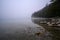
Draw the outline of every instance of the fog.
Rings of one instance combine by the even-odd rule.
[[[27,18],[31,18],[32,13],[34,13],[34,12],[39,10],[46,6],[46,4],[48,4],[50,0],[0,0],[1,5],[0,3],[1,7],[0,6],[1,10],[0,8],[1,12],[0,14],[1,14],[0,18],[5,19],[14,19]]]
[[[35,12],[42,9],[42,8],[46,6],[47,3],[48,5],[50,0],[0,0],[0,40],[41,40],[39,39],[43,40],[42,39],[46,40],[45,39],[49,40],[48,37],[48,33],[49,35],[48,31],[46,34],[45,29],[38,25],[33,23],[31,20],[31,15]],[[40,37],[36,37],[35,33],[37,32],[41,32],[41,36]],[[44,32],[44,33],[43,34],[43,32]],[[44,37],[45,37],[46,38],[44,38]],[[50,39],[51,39],[51,38],[50,37]]]

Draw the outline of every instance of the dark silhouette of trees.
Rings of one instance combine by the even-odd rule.
[[[59,16],[60,18],[60,0],[51,0],[52,3],[43,8],[43,9],[36,12],[32,14],[32,17],[39,17],[50,18]]]

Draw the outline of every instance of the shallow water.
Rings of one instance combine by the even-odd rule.
[[[9,19],[5,20],[1,20],[0,23],[0,40],[51,40],[51,37],[49,37],[50,33],[49,32],[45,32],[45,29],[42,27],[38,25],[33,23],[31,20],[32,19]],[[40,32],[42,33],[38,36],[34,34],[38,32]]]

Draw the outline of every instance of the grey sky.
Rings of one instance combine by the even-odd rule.
[[[41,9],[45,6],[46,6],[47,3],[49,3],[49,0],[2,0],[0,1],[1,3],[1,17],[0,18],[6,19],[7,17],[7,19],[10,18],[30,18],[32,13]]]

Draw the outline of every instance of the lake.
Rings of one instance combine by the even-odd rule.
[[[0,40],[51,40],[51,37],[48,36],[51,35],[49,32],[45,31],[45,29],[43,27],[33,23],[31,20],[32,19],[7,19],[3,20],[0,20]],[[36,33],[39,33],[39,35],[36,35]]]

